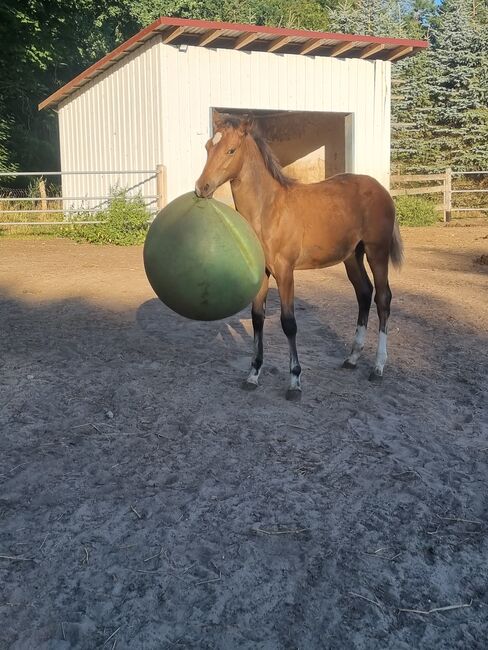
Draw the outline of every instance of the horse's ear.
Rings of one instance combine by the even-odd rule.
[[[215,132],[221,129],[224,125],[224,119],[222,114],[215,112],[214,112],[212,120],[213,131]]]
[[[255,122],[252,116],[245,116],[242,120],[239,129],[243,136],[244,135],[252,134],[255,127]]]

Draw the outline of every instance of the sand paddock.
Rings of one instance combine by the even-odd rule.
[[[0,649],[18,650],[207,648],[212,649],[485,649],[488,636],[488,266],[474,262],[488,251],[488,226],[404,230],[407,259],[403,272],[390,274],[393,296],[388,363],[381,386],[366,381],[374,359],[377,319],[373,310],[365,352],[356,372],[339,368],[352,340],[356,317],[355,299],[342,267],[297,274],[298,347],[304,372],[302,403],[286,403],[287,344],[280,328],[276,289],[272,289],[265,329],[265,367],[260,388],[253,394],[239,389],[251,359],[250,312],[216,323],[195,323],[179,318],[155,299],[143,273],[140,248],[98,247],[54,239],[0,240]]]

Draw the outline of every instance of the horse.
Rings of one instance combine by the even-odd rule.
[[[263,362],[263,332],[267,294],[270,274],[275,278],[280,298],[282,328],[288,340],[290,361],[290,383],[286,395],[288,400],[299,400],[301,396],[301,371],[296,344],[297,326],[294,311],[294,271],[323,268],[344,263],[347,275],[354,288],[358,304],[358,319],[351,351],[343,363],[343,368],[354,369],[363,350],[373,292],[373,286],[364,265],[365,254],[373,276],[379,325],[379,333],[376,357],[370,380],[381,381],[387,359],[387,327],[392,296],[388,280],[389,261],[399,269],[403,260],[403,245],[395,213],[395,207],[389,192],[371,176],[348,173],[338,174],[317,183],[302,183],[286,175],[273,152],[252,118],[221,115],[214,122],[214,136],[206,142],[207,158],[204,168],[195,185],[195,194],[201,198],[211,198],[218,187],[229,180],[236,209],[251,225],[260,241],[265,254],[266,272],[263,283],[252,304],[252,319],[254,334],[254,351],[249,374],[242,387],[253,389],[257,387]]]

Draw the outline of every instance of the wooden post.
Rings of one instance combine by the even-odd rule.
[[[47,203],[46,196],[47,198],[45,183],[44,179],[41,178],[39,181],[39,191],[41,199],[41,209],[43,210],[47,210]]]
[[[166,169],[165,165],[159,164],[156,168],[156,185],[157,203],[157,207],[158,211],[164,208],[167,202],[167,186]]]
[[[444,222],[447,223],[451,221],[452,197],[452,168],[447,168],[445,173],[444,190]]]

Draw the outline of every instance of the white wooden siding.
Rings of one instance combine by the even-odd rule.
[[[352,114],[346,121],[350,150],[345,153],[349,171],[371,174],[388,188],[390,156],[390,62],[249,52],[189,46],[186,51],[162,43],[160,37],[156,37],[72,95],[60,105],[59,112],[62,170],[155,169],[160,162],[167,167],[168,201],[191,189],[205,162],[204,144],[210,135],[210,108],[215,107],[251,109],[338,112]],[[98,177],[65,177],[63,189],[65,196],[103,195],[117,179]],[[137,185],[143,178],[134,177],[119,178],[120,185]],[[155,182],[142,185],[144,193],[155,194]]]
[[[161,109],[163,93],[168,91],[163,86],[161,71],[161,45],[158,39],[152,39],[133,54],[112,67],[75,93],[60,105],[59,112],[61,167],[63,171],[106,171],[155,170],[157,164],[163,160],[163,122]],[[63,176],[63,197],[107,196],[112,187],[131,188],[130,194],[156,195],[156,179],[147,180],[150,174],[111,175],[96,174],[88,176]],[[98,206],[100,201],[72,201],[74,208]]]
[[[185,53],[174,47],[163,45],[162,76],[169,88],[178,88],[178,92],[163,96],[163,147],[168,177],[168,196],[170,200],[193,187],[205,161],[204,145],[210,134],[210,107],[254,109],[342,112],[353,113],[354,131],[349,171],[370,174],[389,187],[389,142],[390,63],[378,61],[370,62],[357,59],[338,60],[321,57],[310,57],[189,47]]]

